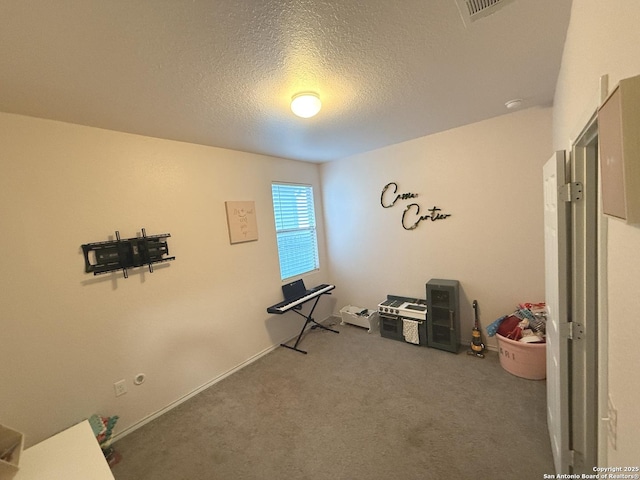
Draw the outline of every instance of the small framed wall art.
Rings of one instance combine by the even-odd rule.
[[[227,201],[225,203],[230,243],[233,244],[258,240],[258,235],[255,205],[255,201]]]

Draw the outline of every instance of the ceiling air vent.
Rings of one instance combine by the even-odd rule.
[[[492,14],[514,0],[455,0],[461,15],[464,23],[467,27],[472,23],[482,18]]]

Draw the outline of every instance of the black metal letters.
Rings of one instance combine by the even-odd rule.
[[[441,209],[435,206],[429,210],[428,208],[429,215],[420,216],[420,205],[413,203],[407,206],[404,211],[402,217],[402,225],[405,230],[412,230],[416,228],[422,220],[427,220],[436,221],[446,219],[452,215],[440,213]],[[415,220],[413,224],[407,225],[411,220]],[[412,212],[414,216],[412,217]]]
[[[417,228],[420,223],[425,220],[430,220],[433,222],[450,218],[452,214],[442,213],[441,209],[435,206],[427,210],[429,213],[425,215],[420,215],[420,205],[416,203],[411,203],[404,208],[401,221],[402,227],[406,230],[413,230]],[[395,205],[398,200],[405,200],[418,197],[418,193],[397,193],[399,188],[397,182],[391,182],[383,187],[380,200],[382,208],[389,208]]]
[[[381,195],[381,204],[383,208],[389,208],[393,206],[399,198],[400,199],[405,200],[410,198],[414,198],[418,197],[418,194],[410,193],[403,193],[395,196],[391,202],[392,203],[385,204],[385,199],[389,199],[389,195],[385,195],[390,187],[393,185],[394,187],[392,194],[396,193],[398,189],[398,185],[394,182],[389,182],[383,189]]]

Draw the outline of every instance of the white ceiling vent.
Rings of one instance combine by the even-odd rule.
[[[465,25],[467,27],[472,23],[482,18],[492,14],[514,0],[455,0]]]

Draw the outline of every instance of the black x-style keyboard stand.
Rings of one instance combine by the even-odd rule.
[[[326,294],[330,295],[330,292],[326,292],[322,294],[315,297],[315,301],[309,313],[306,315],[300,312],[298,308],[293,307],[292,311],[303,317],[306,320],[296,340],[295,344],[292,346],[283,343],[279,345],[299,352],[307,355],[307,351],[302,350],[297,348],[299,343],[306,328],[309,323],[314,323],[311,327],[312,330],[318,328],[330,331],[335,333],[339,333],[339,331],[326,327],[319,323],[315,321],[312,317],[314,311],[319,300],[322,296]],[[300,307],[307,302],[303,302],[296,307]],[[314,298],[308,299],[313,300]]]

